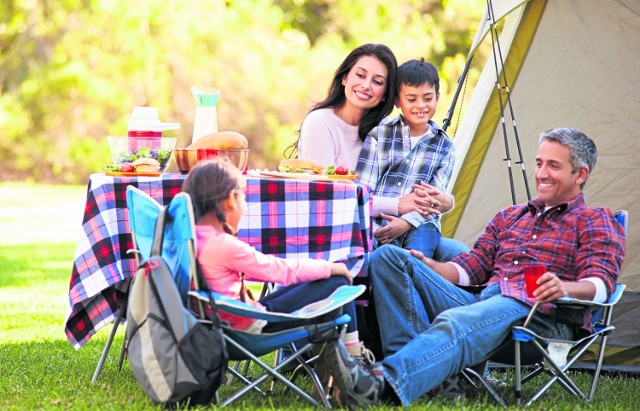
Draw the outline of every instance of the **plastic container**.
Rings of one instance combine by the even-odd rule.
[[[152,150],[159,150],[161,147],[161,140],[163,130],[170,130],[180,128],[179,123],[167,123],[159,121],[158,110],[153,107],[137,106],[132,109],[131,117],[128,123],[128,129],[127,133],[128,141],[127,148],[130,152],[136,150],[142,144],[150,146]],[[136,141],[143,138],[144,142]]]
[[[200,86],[192,86],[191,89],[193,95],[196,103],[196,107],[192,140],[192,144],[200,138],[204,136],[218,131],[217,112],[216,106],[220,95],[219,90],[210,87]]]

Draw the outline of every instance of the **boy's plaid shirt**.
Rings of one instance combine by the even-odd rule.
[[[455,151],[453,143],[440,126],[432,120],[428,121],[431,127],[429,133],[419,141],[415,147],[411,149],[409,126],[404,124],[402,114],[395,118],[384,120],[368,134],[360,154],[356,170],[359,175],[360,182],[371,186],[372,194],[376,196],[389,197],[400,197],[412,192],[411,184],[423,181],[437,188],[442,191],[446,191],[453,169],[455,158]],[[415,211],[401,216],[415,227],[427,220]],[[438,228],[440,226],[440,216],[428,216]],[[381,223],[380,218],[375,218],[377,225]]]

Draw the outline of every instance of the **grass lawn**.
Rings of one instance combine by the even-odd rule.
[[[84,187],[9,186],[0,183],[0,228],[4,234],[0,248],[0,409],[157,409],[139,387],[127,363],[119,373],[117,369],[117,358],[123,335],[122,326],[97,384],[89,383],[110,328],[106,326],[78,351],[74,349],[64,336],[64,323],[67,310],[68,286],[75,247],[75,241],[54,242],[38,233],[34,233],[30,241],[25,233],[15,237],[12,231],[24,224],[29,227],[41,227],[44,232],[79,229],[80,217],[71,212],[61,212],[68,220],[52,219],[49,212],[30,217],[28,222],[16,211],[27,209],[36,198],[40,205],[52,204],[53,209],[64,210],[63,201],[83,201]],[[595,401],[587,403],[572,398],[561,389],[557,388],[544,395],[533,409],[561,410],[636,410],[640,383],[637,379],[602,375]],[[425,398],[415,402],[407,409],[466,410],[499,409],[488,397],[470,393],[467,399],[455,402]],[[264,398],[252,393],[245,400],[236,402],[230,409],[311,409],[305,403],[293,396],[280,390],[272,398]],[[23,202],[16,198],[5,203],[7,192],[22,193]],[[497,373],[498,377],[510,379],[511,373]],[[230,392],[229,386],[220,390],[223,397]],[[75,202],[71,208],[81,213],[83,203],[79,208]],[[12,236],[21,240],[16,245],[10,243]],[[578,380],[585,380],[586,375],[580,374]]]

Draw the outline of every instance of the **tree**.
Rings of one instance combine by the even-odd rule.
[[[157,107],[162,120],[181,123],[178,146],[186,146],[190,141],[195,105],[189,86],[206,85],[221,89],[218,111],[219,128],[242,132],[250,139],[250,168],[274,167],[286,146],[295,138],[295,133],[311,103],[323,98],[334,70],[351,49],[365,42],[387,43],[401,61],[422,56],[440,68],[443,86],[442,112],[461,70],[484,5],[470,6],[467,1],[295,0],[178,0],[129,2],[124,0],[63,0],[34,3],[7,0],[0,7],[0,127],[4,132],[0,140],[1,170],[4,180],[15,179],[83,183],[88,175],[110,162],[107,135],[124,135],[132,106],[145,105]]]

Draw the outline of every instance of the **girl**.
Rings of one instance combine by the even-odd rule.
[[[289,313],[327,297],[339,286],[351,284],[352,280],[345,264],[309,259],[284,259],[262,253],[235,237],[246,207],[244,189],[246,183],[239,169],[222,157],[201,162],[192,168],[183,184],[182,190],[191,196],[196,224],[197,256],[204,278],[213,290],[268,311]],[[220,312],[220,317],[230,323],[234,328],[256,332],[271,332],[290,327],[292,324],[268,323]],[[363,349],[357,333],[355,305],[352,301],[344,307],[344,312],[350,315],[352,322],[348,324],[345,344],[351,352],[360,356]],[[244,280],[277,283],[285,286],[257,301],[253,300],[245,285]]]

